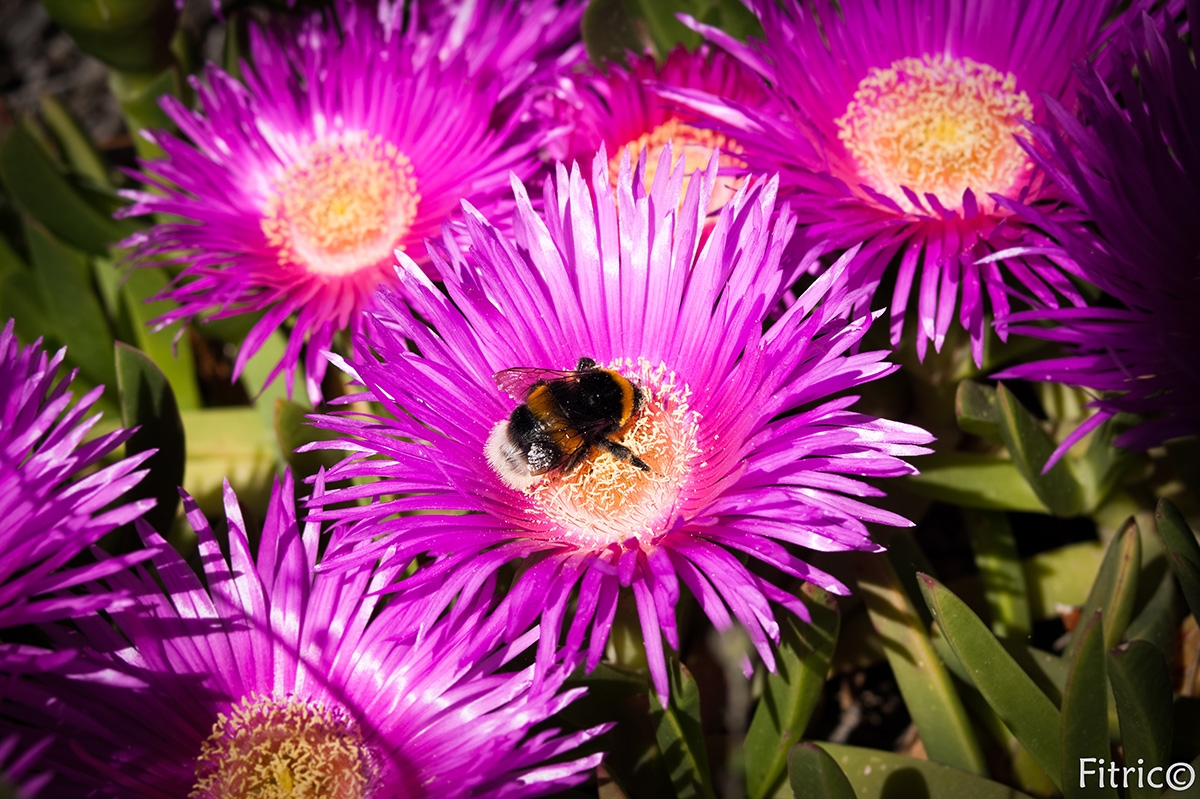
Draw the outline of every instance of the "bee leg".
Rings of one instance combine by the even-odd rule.
[[[597,444],[614,457],[621,461],[626,462],[644,471],[652,471],[648,464],[632,452],[628,447],[608,439],[601,439]]]
[[[586,446],[581,446],[571,453],[561,467],[561,474],[570,474],[586,459],[590,452],[590,447]]]

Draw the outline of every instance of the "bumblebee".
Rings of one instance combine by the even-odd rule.
[[[645,400],[644,391],[616,371],[600,368],[592,358],[582,357],[573,371],[562,371],[521,367],[507,369],[493,375],[497,386],[523,403],[514,409],[508,420],[497,425],[488,439],[486,454],[491,467],[512,487],[522,489],[529,487],[543,474],[558,468],[564,474],[572,472],[597,448],[643,471],[651,471],[649,465],[617,440],[631,427]]]

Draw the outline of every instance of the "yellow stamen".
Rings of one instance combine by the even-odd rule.
[[[699,415],[689,409],[690,389],[677,383],[677,376],[660,363],[656,368],[640,358],[637,364],[627,361],[609,365],[640,386],[645,402],[634,423],[619,441],[650,466],[649,473],[597,449],[570,474],[551,472],[528,490],[534,502],[531,510],[558,524],[564,535],[584,547],[600,547],[634,537],[647,540],[664,531],[676,512],[699,450],[697,442]]]
[[[226,715],[221,713],[197,760],[196,781],[188,799],[365,799],[370,793],[375,770],[356,724],[341,713],[316,704],[266,697],[246,698]]]
[[[420,198],[411,161],[392,144],[375,135],[347,134],[313,143],[300,159],[284,168],[273,180],[263,214],[262,229],[270,244],[276,248],[280,264],[299,264],[312,273],[325,276],[342,276],[391,262],[393,249],[400,248],[415,219]]]
[[[632,162],[635,166],[642,151],[646,150],[645,189],[650,191],[663,149],[669,141],[672,145],[672,170],[682,157],[685,162],[685,176],[680,198],[686,196],[690,178],[695,173],[704,173],[714,151],[719,148],[721,152],[719,164],[723,167],[745,166],[743,162],[733,156],[743,150],[737,142],[718,132],[694,127],[672,118],[622,147],[609,159],[610,181],[616,186],[623,151],[629,148]],[[718,179],[708,209],[709,213],[717,211],[732,197],[741,181],[739,178],[723,177]]]
[[[1017,89],[1015,76],[966,58],[926,55],[922,59],[906,58],[893,62],[888,69],[875,68],[862,80],[844,115],[837,122],[839,137],[858,164],[861,180],[909,210],[918,210],[900,188],[906,186],[925,202],[924,193],[935,194],[946,209],[961,209],[963,191],[969,188],[982,202],[989,193],[1008,193],[1033,167],[1013,136],[1025,134],[1019,120],[1032,118],[1033,106],[1026,93]]]

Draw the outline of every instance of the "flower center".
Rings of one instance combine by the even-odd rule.
[[[627,360],[610,366],[639,386],[645,400],[634,421],[619,441],[650,467],[651,472],[614,458],[611,454],[596,447],[584,462],[570,473],[551,472],[528,490],[538,511],[564,531],[567,537],[583,547],[598,548],[633,537],[649,539],[665,531],[677,511],[695,458],[701,453],[697,443],[699,415],[689,409],[690,389],[678,383],[676,375],[661,364],[654,368],[641,358],[636,365]]]
[[[358,132],[316,142],[309,147],[302,158],[289,165],[273,179],[262,222],[263,233],[277,251],[280,264],[299,264],[316,275],[344,276],[391,260],[393,251],[412,227],[420,199],[411,161],[390,142]]]
[[[631,150],[631,159],[635,165],[642,151],[646,150],[645,189],[650,191],[663,149],[669,141],[672,145],[672,168],[683,158],[685,162],[685,176],[680,197],[685,197],[691,175],[698,172],[703,174],[715,149],[721,149],[720,167],[744,167],[743,162],[732,155],[743,151],[738,143],[719,132],[693,127],[673,117],[647,133],[619,148],[609,161],[610,177],[613,186],[617,185],[622,153],[627,148]],[[709,214],[717,211],[731,199],[741,181],[740,178],[724,177],[718,179],[708,209]]]
[[[862,180],[911,211],[919,210],[900,188],[905,186],[918,194],[934,193],[946,209],[961,209],[963,192],[969,187],[980,200],[989,193],[1006,193],[1032,166],[1013,136],[1025,134],[1019,120],[1032,118],[1033,106],[1025,92],[1016,90],[1016,77],[973,60],[924,55],[922,59],[906,58],[893,62],[888,69],[873,68],[860,83],[844,115],[837,122],[839,137],[858,164]]]
[[[319,704],[265,697],[246,698],[227,715],[221,713],[197,760],[196,783],[188,799],[318,799],[364,799],[370,795],[374,769],[369,751],[364,745],[356,724],[339,711],[332,711]]]

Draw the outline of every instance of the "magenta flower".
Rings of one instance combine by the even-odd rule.
[[[10,319],[0,334],[0,553],[0,629],[89,613],[115,602],[113,594],[71,595],[65,590],[99,578],[148,556],[143,552],[108,561],[67,568],[67,564],[116,528],[142,515],[155,504],[149,499],[116,505],[147,473],[136,468],[154,453],[153,449],[126,458],[73,481],[74,476],[99,464],[132,436],[132,430],[118,430],[85,442],[85,437],[100,417],[84,418],[102,392],[102,386],[90,391],[71,408],[70,384],[76,373],[55,381],[66,350],[47,358],[39,340],[27,348],[19,345]]]
[[[1186,44],[1172,28],[1165,38],[1146,16],[1139,46],[1124,49],[1121,88],[1114,97],[1094,73],[1087,76],[1083,105],[1089,127],[1084,127],[1059,104],[1051,103],[1051,111],[1065,133],[1065,141],[1044,127],[1033,130],[1041,149],[1029,148],[1034,158],[1075,204],[1085,209],[1095,229],[1057,225],[1033,208],[1012,207],[1052,232],[1067,256],[1079,263],[1083,276],[1117,302],[1089,308],[1039,309],[1013,315],[1014,331],[1064,344],[1066,356],[1011,368],[998,375],[1060,382],[1097,392],[1096,412],[1061,445],[1051,463],[1084,434],[1121,412],[1150,417],[1118,437],[1117,444],[1143,450],[1175,437],[1200,434],[1200,366],[1195,355],[1200,344],[1200,263],[1200,232],[1194,214],[1200,203],[1200,80]],[[1189,19],[1200,19],[1200,3],[1188,3]]]
[[[702,248],[699,240],[718,167],[715,157],[680,203],[685,163],[668,170],[671,146],[666,146],[649,195],[644,190],[644,162],[633,171],[626,155],[614,193],[604,148],[594,160],[591,188],[576,168],[545,184],[544,218],[536,213],[518,181],[515,244],[473,212],[468,218],[471,249],[434,257],[450,297],[430,283],[412,260],[399,254],[411,313],[395,294],[384,294],[366,329],[374,357],[357,357],[348,367],[392,417],[316,416],[317,424],[353,439],[329,445],[355,451],[329,474],[331,479],[368,478],[359,485],[328,492],[316,517],[343,520],[332,545],[329,569],[383,559],[398,565],[426,552],[438,559],[405,582],[405,596],[421,596],[432,613],[506,562],[523,558],[520,577],[505,599],[508,635],[519,635],[540,616],[543,659],[553,652],[573,597],[577,600],[565,639],[568,662],[579,656],[589,627],[588,667],[594,667],[604,651],[621,589],[633,590],[656,691],[667,695],[662,639],[678,649],[674,610],[683,582],[721,630],[740,620],[772,669],[771,641],[779,636],[771,602],[806,616],[802,603],[738,561],[743,552],[785,574],[844,594],[839,581],[793,556],[785,543],[820,550],[876,550],[864,522],[907,526],[908,521],[858,500],[881,492],[855,478],[910,474],[916,471],[899,457],[924,453],[930,435],[917,428],[851,412],[853,388],[894,371],[881,352],[853,353],[872,319],[848,315],[856,297],[840,280],[849,254],[763,331],[784,290],[817,258],[814,251],[802,264],[780,264],[795,219],[785,207],[773,224],[775,181],[746,184],[723,209]],[[574,370],[588,357],[635,387],[625,398],[632,415],[572,467],[562,462],[542,474],[512,475],[520,463],[504,446],[506,427],[519,401],[498,387],[495,375],[510,368]],[[338,509],[333,505],[353,497],[376,499],[369,505]],[[453,515],[409,514],[417,509]]]
[[[652,55],[631,56],[628,67],[608,63],[604,72],[593,68],[573,76],[564,95],[566,106],[560,113],[572,123],[571,129],[550,149],[554,156],[565,162],[589,160],[602,144],[610,154],[609,177],[615,186],[623,153],[628,148],[634,161],[645,149],[647,190],[653,180],[661,151],[669,140],[677,157],[686,159],[688,175],[703,173],[715,148],[722,152],[721,166],[729,169],[746,165],[735,156],[741,147],[726,135],[696,126],[697,115],[659,97],[658,85],[695,89],[728,98],[758,110],[768,105],[768,94],[757,76],[727,54],[705,47],[691,52],[681,46],[673,50],[660,68]],[[714,194],[712,212],[731,197],[739,182],[736,178],[723,178]]]
[[[487,591],[435,623],[415,627],[402,602],[385,605],[378,592],[396,577],[395,568],[316,573],[319,526],[296,524],[291,477],[274,489],[255,561],[235,495],[227,487],[228,558],[194,502],[185,496],[185,511],[198,536],[204,581],[146,525],[140,526],[145,543],[160,547],[153,560],[158,580],[142,567],[109,577],[109,582],[134,592],[138,606],[112,614],[112,623],[99,617],[78,621],[78,632],[48,628],[60,645],[80,648],[79,657],[66,667],[37,669],[39,649],[9,646],[8,663],[30,663],[6,713],[20,723],[51,729],[71,745],[57,746],[45,757],[72,795],[208,799],[283,795],[335,797],[525,797],[550,793],[583,780],[602,755],[579,756],[570,752],[608,727],[566,735],[553,730],[530,731],[572,701],[582,690],[558,691],[566,672],[556,668],[537,681],[532,670],[498,670],[517,650],[496,648],[483,632]]]
[[[793,204],[805,240],[842,248],[865,243],[850,272],[850,283],[875,290],[891,287],[891,342],[898,345],[914,285],[917,297],[916,347],[922,358],[930,342],[939,350],[956,315],[970,337],[975,362],[982,363],[985,327],[985,294],[993,315],[1001,322],[1011,309],[1004,283],[1013,281],[1046,305],[1083,304],[1067,277],[1075,267],[1054,255],[1031,254],[979,265],[978,260],[997,251],[1041,241],[1036,233],[996,202],[1000,197],[1055,204],[1016,138],[1024,135],[1023,120],[1044,121],[1046,96],[1072,104],[1076,83],[1072,67],[1098,52],[1112,28],[1104,25],[1116,4],[1091,0],[1018,0],[1006,3],[953,0],[868,0],[836,4],[832,0],[753,2],[767,39],[751,47],[703,25],[695,26],[764,77],[787,114],[781,119],[720,96],[675,90],[664,94],[710,114],[714,128],[738,140],[750,172],[780,173],[781,193]]]
[[[402,6],[338,1],[340,27],[314,11],[295,34],[252,32],[253,65],[244,70],[245,85],[211,65],[197,88],[202,112],[193,112],[171,97],[163,105],[191,144],[165,133],[154,136],[168,158],[144,164],[146,181],[160,192],[133,191],[123,215],[166,214],[186,220],[161,223],[129,239],[140,259],[163,257],[187,266],[166,296],[180,305],[157,321],[163,325],[208,314],[217,317],[263,312],[239,350],[234,377],[276,328],[291,324],[287,350],[271,377],[286,371],[290,391],[303,346],[308,395],[317,402],[326,364],[319,352],[329,349],[337,331],[360,328],[360,311],[372,306],[374,289],[393,280],[393,250],[402,249],[420,263],[426,263],[424,239],[437,236],[464,198],[503,219],[508,173],[528,176],[538,167],[537,150],[553,123],[526,113],[538,92],[525,90],[534,79],[521,61],[542,56],[493,46],[484,51],[522,69],[517,79],[472,52],[480,32],[533,47],[563,45],[526,32],[528,10],[545,16],[545,2],[507,4],[504,15],[439,13],[442,28],[403,24]]]
[[[50,743],[50,739],[44,739],[27,748],[21,746],[21,741],[15,733],[0,739],[0,795],[14,799],[33,799],[52,778],[54,774],[42,772],[39,763],[39,757]]]

